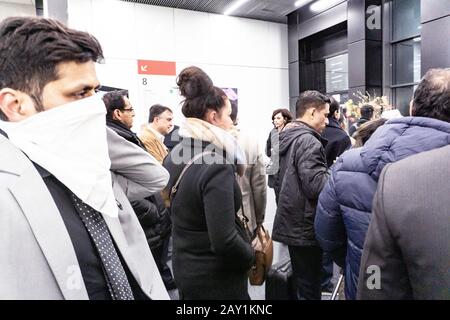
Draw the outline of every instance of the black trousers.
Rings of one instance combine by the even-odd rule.
[[[168,235],[162,242],[160,246],[152,248],[151,249],[156,264],[161,275],[163,281],[168,290],[173,289],[174,283],[173,277],[170,269],[168,265],[168,253],[170,238]]]
[[[297,300],[320,300],[321,298],[322,250],[318,247],[310,247],[288,246],[293,273],[293,283],[297,296]]]
[[[322,287],[322,291],[332,292],[334,288],[334,286],[332,282],[333,274],[333,261],[329,254],[323,253],[323,257],[322,262],[323,266],[322,267],[322,281],[321,285]]]

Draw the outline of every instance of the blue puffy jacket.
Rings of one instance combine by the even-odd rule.
[[[362,148],[349,150],[342,155],[332,168],[331,176],[320,195],[315,220],[316,237],[323,250],[331,255],[337,264],[344,267],[345,283],[345,293],[347,299],[355,299],[362,251],[371,215],[373,198],[376,191],[378,180],[382,171],[386,164],[395,162],[418,153],[442,147],[450,144],[450,123],[430,118],[416,117],[407,117],[391,120],[379,128]]]

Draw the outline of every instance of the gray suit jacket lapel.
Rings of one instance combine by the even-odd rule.
[[[22,209],[28,221],[34,235],[42,250],[58,284],[64,298],[69,299],[81,300],[88,299],[87,291],[80,271],[78,261],[69,235],[59,212],[45,184],[34,167],[31,164],[21,175],[17,183],[9,189]]]

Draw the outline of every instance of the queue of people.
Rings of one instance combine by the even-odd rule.
[[[0,22],[0,269],[0,299],[164,300],[170,298],[168,291],[177,289],[182,300],[249,300],[248,273],[262,248],[251,236],[265,221],[268,186],[274,189],[277,207],[272,233],[273,240],[287,245],[292,268],[295,300],[319,300],[329,280],[333,262],[343,269],[346,299],[450,299],[448,177],[450,134],[450,69],[431,69],[423,77],[411,101],[410,116],[392,119],[374,119],[373,106],[364,106],[361,119],[347,132],[340,124],[340,104],[333,98],[314,90],[299,93],[294,116],[286,109],[277,109],[272,113],[273,128],[267,141],[265,153],[271,159],[267,165],[264,160],[264,151],[257,140],[238,126],[237,101],[217,86],[206,72],[195,66],[185,68],[178,75],[176,83],[183,98],[182,110],[185,120],[172,136],[174,113],[169,107],[157,104],[150,107],[148,121],[137,134],[132,131],[135,113],[127,91],[112,91],[101,96],[96,93],[100,85],[93,64],[103,58],[102,46],[93,35],[69,28],[54,20],[41,18],[13,17]]]

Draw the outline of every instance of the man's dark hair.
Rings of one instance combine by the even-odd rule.
[[[413,101],[412,116],[428,117],[448,122],[450,122],[450,68],[444,69],[432,69],[427,72],[419,84],[414,94]]]
[[[299,118],[303,116],[309,108],[319,109],[323,109],[327,103],[330,105],[331,101],[329,97],[317,91],[312,90],[306,91],[301,94],[297,100],[296,105],[296,117]]]
[[[58,79],[57,68],[59,63],[73,61],[79,63],[84,63],[90,61],[96,62],[104,58],[102,49],[97,39],[88,33],[70,29],[58,21],[50,19],[30,17],[10,17],[0,22],[0,89],[7,87],[27,93],[33,100],[37,111],[43,111],[42,98],[42,92],[45,85],[50,82]],[[6,116],[0,111],[0,118],[7,121]]]
[[[105,94],[102,98],[105,105],[107,111],[106,118],[110,120],[112,120],[112,118],[113,114],[116,109],[121,110],[123,111],[125,107],[125,102],[124,97],[128,97],[128,91],[126,90],[119,90],[115,91],[112,91]]]
[[[328,118],[333,118],[336,111],[340,112],[340,104],[337,100],[332,97],[330,97],[330,101],[331,101],[329,109],[329,113]]]
[[[366,104],[362,106],[360,111],[361,113],[361,118],[369,120],[372,119],[374,113],[374,109],[375,110],[373,106],[369,104]]]
[[[154,104],[149,110],[149,123],[152,123],[156,117],[158,117],[163,113],[168,110],[171,114],[172,112],[172,110],[168,107],[158,104]]]

